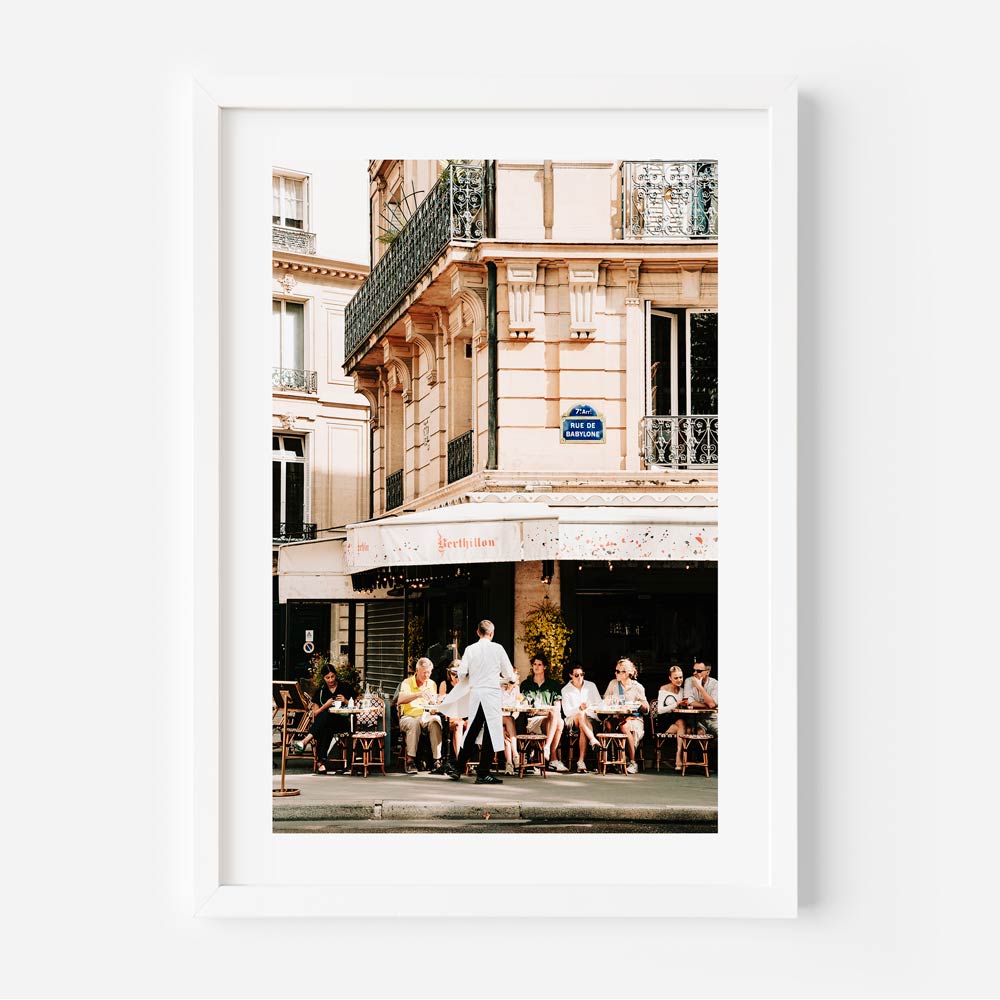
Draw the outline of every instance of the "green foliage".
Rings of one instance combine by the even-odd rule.
[[[408,620],[408,665],[414,663],[417,658],[424,655],[425,647],[424,619],[422,614],[412,615]]]
[[[363,685],[363,680],[359,671],[351,664],[346,656],[340,656],[334,666],[338,679],[338,683],[350,689],[356,695],[360,695]],[[312,666],[311,678],[313,694],[323,685],[323,677],[331,661],[330,655],[316,652],[310,659]]]
[[[541,603],[532,608],[528,615],[521,622],[522,633],[516,637],[523,647],[529,659],[539,652],[543,652],[549,661],[548,678],[562,682],[564,667],[571,649],[570,641],[574,632],[568,626],[559,607],[555,605],[546,597]]]

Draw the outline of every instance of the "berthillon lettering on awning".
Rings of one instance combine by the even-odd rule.
[[[572,507],[550,507],[542,503],[504,503],[463,504],[389,517],[349,526],[343,551],[345,571],[352,573],[392,566],[503,562],[551,559],[599,560],[716,560],[718,548],[717,508],[626,508],[606,506]]]

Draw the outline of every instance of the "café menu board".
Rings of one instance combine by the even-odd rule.
[[[560,440],[566,443],[603,443],[605,439],[605,423],[603,415],[599,414],[596,409],[588,404],[582,403],[574,406],[562,416]]]

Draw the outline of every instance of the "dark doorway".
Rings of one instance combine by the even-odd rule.
[[[687,676],[696,657],[714,663],[713,676],[717,676],[717,563],[690,563],[614,564],[613,570],[605,563],[561,564],[563,612],[574,629],[572,660],[580,660],[602,693],[613,676],[614,663],[621,657],[630,657],[639,667],[640,679],[649,694],[665,682],[670,665],[677,663]]]

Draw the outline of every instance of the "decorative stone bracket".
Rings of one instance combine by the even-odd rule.
[[[589,340],[596,330],[595,309],[599,269],[599,261],[573,261],[568,263],[570,318],[570,335],[575,339]]]
[[[537,278],[538,260],[520,260],[507,263],[508,320],[508,332],[513,339],[530,339],[535,329],[534,314],[534,295]]]

